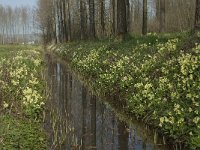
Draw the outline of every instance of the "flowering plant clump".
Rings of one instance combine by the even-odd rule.
[[[119,99],[115,99],[117,104],[120,101],[124,101],[124,110],[132,113],[137,117],[161,129],[166,134],[177,142],[185,143],[192,149],[200,148],[200,45],[198,42],[195,47],[186,51],[177,47],[186,36],[181,37],[180,35],[170,37],[169,33],[165,36],[159,36],[155,34],[149,34],[143,39],[139,37],[129,41],[120,43],[114,42],[102,42],[84,43],[70,44],[59,47],[60,48],[53,51],[69,61],[73,69],[80,73],[85,79],[90,81],[97,93],[102,93],[106,95],[118,95]]]
[[[21,114],[25,113],[27,116],[36,118],[40,117],[38,116],[41,111],[44,104],[44,98],[43,93],[44,87],[43,83],[41,79],[41,69],[42,65],[41,54],[36,50],[22,50],[12,54],[13,55],[5,59],[4,57],[0,58],[0,88],[2,97],[2,101],[4,109],[10,109],[10,110],[15,112]]]
[[[44,90],[44,83],[42,79],[42,61],[41,56],[40,47],[36,46],[24,45],[1,45],[0,48],[0,140],[0,149],[48,149],[47,136],[41,124],[42,119],[42,115],[45,97],[43,90]]]

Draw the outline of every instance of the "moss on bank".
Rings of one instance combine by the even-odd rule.
[[[41,149],[39,150],[47,149],[47,137],[42,125],[42,116],[43,108],[45,100],[44,89],[44,83],[41,77],[43,68],[42,63],[42,56],[39,50],[40,48],[36,46],[32,46],[18,45],[16,46],[12,45],[8,45],[4,46],[0,46],[0,149],[4,150],[27,149],[25,150],[34,149]]]
[[[187,40],[189,34],[185,33],[186,34],[162,34],[164,35],[149,34],[146,36],[135,36],[124,42],[106,41],[76,42],[58,46],[54,46],[48,47],[55,53],[59,55],[65,60],[69,62],[72,68],[82,76],[91,85],[96,93],[108,97],[114,97],[112,103],[116,103],[120,107],[126,112],[133,115],[147,123],[160,129],[165,134],[176,142],[186,144],[191,149],[200,148],[200,64],[200,43],[195,43],[193,48],[189,47],[188,49],[182,48],[183,43]],[[200,37],[196,36],[197,40]]]

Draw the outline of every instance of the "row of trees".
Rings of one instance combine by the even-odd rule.
[[[35,12],[31,9],[27,7],[19,7],[13,8],[9,6],[1,6],[0,4],[0,42],[1,44],[14,43],[22,43],[27,41],[31,33],[32,34],[35,30],[37,25],[36,26],[36,22],[34,22]]]
[[[199,24],[194,18],[195,14],[195,8],[199,8],[198,0],[169,0],[171,1],[163,0],[39,0],[38,5],[38,12],[37,10],[38,17],[38,21],[40,24],[40,29],[42,30],[44,41],[49,42],[63,42],[82,39],[83,40],[88,39],[92,39],[104,37],[118,37],[123,38],[126,33],[141,33],[145,34],[148,32],[172,32],[188,30],[194,27],[194,23]],[[199,16],[198,10],[195,16]]]

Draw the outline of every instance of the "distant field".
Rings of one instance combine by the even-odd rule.
[[[16,52],[21,50],[30,49],[34,47],[35,47],[37,46],[27,45],[0,45],[0,57],[6,57],[10,55],[11,53]]]

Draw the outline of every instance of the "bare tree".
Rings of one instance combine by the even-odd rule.
[[[147,12],[147,0],[143,0],[143,23],[142,30],[142,34],[145,35],[147,34],[147,17],[148,13]]]
[[[126,9],[126,0],[117,0],[117,34],[120,39],[124,40],[125,36],[127,33],[127,24]]]
[[[196,4],[195,17],[194,29],[195,31],[199,31],[200,29],[200,0],[196,0]]]
[[[42,32],[47,42],[57,41],[60,42],[65,42],[78,39],[86,40],[90,37],[92,39],[100,37],[103,38],[109,36],[115,36],[124,39],[125,35],[129,32],[143,33],[145,35],[147,31],[154,32],[171,32],[187,30],[193,28],[194,24],[194,16],[195,4],[196,0],[174,0],[172,1],[160,0],[92,0],[39,0],[38,7],[38,21]],[[9,24],[9,18],[6,22],[6,26],[15,26],[15,23]],[[5,34],[10,32],[10,28],[5,28],[4,31]],[[197,21],[195,21],[195,26],[197,26]],[[15,28],[15,30],[11,32],[17,32]],[[148,4],[149,10],[147,7]],[[195,14],[198,16],[198,13]]]
[[[160,1],[162,0],[156,0],[155,2],[156,8],[155,12],[156,10],[156,19],[159,20],[160,18]]]
[[[100,15],[101,29],[101,35],[103,35],[104,37],[105,31],[105,0],[100,0]]]
[[[94,39],[96,35],[95,34],[95,7],[94,0],[89,0],[89,13],[90,27],[90,38]]]
[[[54,31],[55,27],[54,29],[54,13],[53,4],[53,0],[49,1],[50,0],[42,0],[40,1],[39,1],[37,13],[38,14],[37,19],[40,24],[40,30],[42,31],[43,37],[43,41],[46,43],[51,42],[55,39],[54,35],[55,37]],[[59,22],[60,24],[60,20],[58,20]],[[61,27],[60,25],[59,27]]]
[[[116,33],[116,0],[111,0],[112,10],[112,34],[115,35]]]
[[[130,29],[129,31],[130,27],[130,20],[131,22],[130,18],[131,14],[130,16],[130,4],[129,0],[124,1],[126,2],[126,10],[127,24],[127,30],[129,33]]]
[[[14,8],[9,6],[1,6],[0,4],[0,42],[1,44],[16,43],[22,43],[26,42],[30,40],[34,40],[32,38],[33,36],[31,32],[32,32],[32,28],[36,26],[32,26],[32,22],[33,16],[32,12],[32,8],[24,7],[18,7]]]
[[[26,7],[22,7],[21,11],[22,19],[23,35],[23,40],[25,40],[25,36],[27,36],[25,34],[27,30],[27,23],[28,19],[27,8]]]
[[[81,30],[80,28],[81,32],[81,37],[82,41],[84,39],[86,39],[86,23],[87,25],[86,16],[86,8],[84,0],[80,0],[80,26]]]
[[[68,41],[71,41],[71,37],[72,39],[71,34],[71,17],[70,4],[70,0],[67,0],[67,6],[68,20]]]
[[[61,10],[63,15],[62,21],[63,25],[63,41],[66,42],[68,41],[68,31],[67,28],[68,30],[67,23],[68,25],[67,16],[66,12],[67,14],[66,0],[62,0],[61,3],[61,8],[62,6]]]
[[[160,13],[159,18],[160,16],[159,20],[160,19],[159,24],[160,28],[159,26],[160,29],[159,30],[160,32],[164,32],[165,30],[165,0],[160,0]]]

